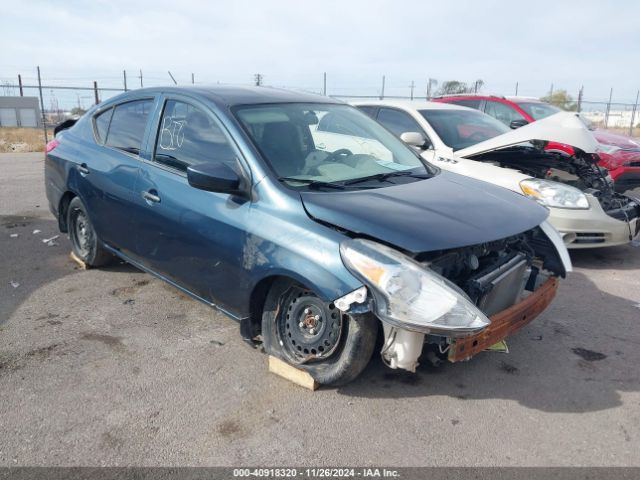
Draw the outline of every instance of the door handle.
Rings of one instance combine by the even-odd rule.
[[[89,174],[90,172],[90,170],[88,168],[86,163],[82,163],[82,164],[77,166],[77,168],[81,175],[85,176]]]
[[[142,192],[142,196],[149,204],[154,203],[161,203],[161,199],[159,195],[158,197],[156,190],[151,190],[153,191],[146,191]]]

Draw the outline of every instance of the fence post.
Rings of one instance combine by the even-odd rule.
[[[554,87],[553,82],[550,87],[549,96],[550,103],[553,99],[553,95]]]
[[[195,78],[194,73],[191,73],[191,76],[192,84],[195,84]]]
[[[414,92],[415,84],[413,80],[412,81],[410,87],[411,94],[410,95],[410,99],[413,100],[414,98]]]
[[[45,143],[46,145],[48,142],[48,135],[46,127],[46,118],[45,116],[44,105],[42,87],[40,67],[37,65],[38,87],[40,100],[42,120],[44,133]]]
[[[94,81],[93,84],[94,96],[96,105],[100,103],[98,90],[98,86],[97,81]]]
[[[635,116],[637,109],[638,103],[640,96],[640,91],[639,89],[636,96],[636,100],[632,111],[629,133],[630,136],[633,136],[633,130],[634,126]]]
[[[605,117],[604,122],[604,127],[605,129],[608,128],[608,122],[610,111],[611,104],[612,98],[613,88],[610,89],[610,94],[606,109]]]
[[[323,95],[326,96],[327,94],[327,74],[325,71],[323,74]]]
[[[385,75],[383,75],[382,78],[382,87],[380,96],[380,100],[384,99],[385,81]]]
[[[516,82],[515,89],[515,96],[518,96],[518,92],[519,82]]]
[[[139,71],[140,73],[139,77],[140,81],[140,87],[143,88],[143,76],[141,68]]]
[[[126,92],[128,90],[127,87],[127,79],[126,70],[123,70],[123,75],[124,91]]]
[[[23,88],[22,79],[20,74],[18,74],[19,92],[19,93],[21,97],[24,96],[23,93]]]

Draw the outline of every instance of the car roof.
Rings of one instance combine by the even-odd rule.
[[[236,86],[228,85],[190,86],[172,86],[137,89],[118,96],[117,99],[125,99],[129,95],[169,93],[194,94],[205,98],[220,106],[231,107],[240,105],[255,104],[290,103],[345,103],[338,100],[325,96],[270,87],[256,86]]]
[[[357,106],[386,106],[403,108],[421,110],[475,110],[464,106],[453,104],[420,100],[395,100],[379,100],[363,101],[363,100],[352,102],[352,105]]]

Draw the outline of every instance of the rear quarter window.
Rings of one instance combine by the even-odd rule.
[[[95,129],[96,135],[99,142],[100,143],[104,144],[106,140],[110,121],[113,113],[113,107],[107,110],[94,117]]]

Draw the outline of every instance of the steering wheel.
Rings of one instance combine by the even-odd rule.
[[[338,157],[342,155],[343,156],[349,156],[354,154],[350,151],[351,150],[345,148],[341,148],[329,154],[323,161],[323,163],[332,161],[336,159]]]

